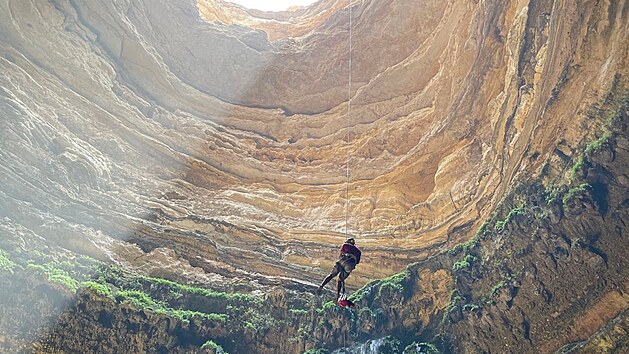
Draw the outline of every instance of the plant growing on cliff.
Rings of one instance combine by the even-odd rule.
[[[616,134],[613,127],[618,124],[629,108],[629,91],[625,88],[618,88],[615,82],[604,104],[604,108],[600,107],[595,107],[593,116],[600,116],[604,115],[604,121],[598,132],[599,137],[587,143],[581,155],[577,157],[570,171],[570,178],[575,179],[580,176],[585,165],[589,163],[589,159],[606,145],[612,142]]]
[[[586,159],[582,156],[578,156],[570,171],[570,178],[572,179],[576,179],[581,173],[585,165],[586,161]]]
[[[567,207],[570,201],[574,198],[579,194],[583,193],[592,188],[591,187],[588,183],[583,183],[569,189],[563,197],[562,200],[564,207]]]
[[[208,350],[213,353],[216,354],[228,354],[222,347],[222,346],[211,340],[207,340],[201,347],[201,349]]]
[[[143,292],[134,290],[120,290],[115,292],[116,299],[122,303],[129,303],[138,308],[142,309],[157,310],[163,307],[163,304],[158,303],[147,294]]]
[[[487,294],[483,298],[483,300],[484,298],[486,303],[490,303],[499,290],[503,288],[507,285],[505,281],[500,281],[495,284],[492,287]]]
[[[249,309],[244,313],[243,318],[243,328],[252,331],[256,333],[264,333],[270,330],[276,329],[281,327],[282,322],[270,315],[261,313],[253,309]]]
[[[472,263],[478,259],[474,256],[469,254],[468,253],[462,261],[455,262],[452,267],[453,271],[457,271],[471,266]]]
[[[473,312],[481,308],[478,304],[473,304],[473,303],[471,304],[465,304],[462,309],[463,311],[472,312]]]
[[[289,313],[290,313],[297,316],[304,316],[308,314],[309,312],[308,310],[304,309],[291,309],[293,308],[289,309]]]
[[[601,136],[601,137],[587,144],[584,152],[585,156],[589,157],[591,156],[598,151],[606,144],[611,140],[612,136],[611,132],[607,131]]]
[[[47,279],[51,282],[60,284],[69,290],[74,293],[78,290],[79,286],[79,282],[70,275],[67,271],[57,268],[53,265],[49,263],[42,265],[32,263],[27,265],[27,269],[34,271],[36,273],[47,277]]]
[[[185,323],[189,322],[194,317],[200,318],[212,321],[218,321],[223,322],[227,320],[227,315],[223,314],[206,313],[184,309],[177,309],[166,306],[167,305],[162,302],[157,301],[147,294],[143,292],[135,290],[119,290],[114,293],[114,297],[121,303],[130,303],[134,308],[143,309],[157,314],[161,314],[178,319]]]
[[[474,237],[465,244],[469,243],[467,246],[468,249],[472,249],[474,247],[478,244],[478,238],[484,234],[487,231],[488,227],[488,222],[484,221],[479,228],[476,233]]]
[[[252,295],[237,293],[229,293],[213,291],[205,288],[202,288],[176,282],[161,278],[150,277],[139,275],[135,275],[131,277],[139,282],[145,284],[150,288],[162,286],[168,289],[173,294],[191,294],[203,296],[212,299],[229,302],[235,302],[248,305],[261,304],[262,302],[261,298]]]
[[[479,238],[487,231],[488,227],[488,222],[484,221],[477,231],[475,235],[471,238],[465,242],[461,243],[457,245],[453,248],[448,251],[448,254],[452,255],[456,255],[458,253],[462,251],[466,253],[470,252],[472,250],[478,246],[479,242]]]
[[[354,294],[350,295],[349,299],[355,303],[359,302],[365,298],[370,296],[374,288],[377,283],[377,281],[372,281],[353,293]]]
[[[465,299],[461,295],[458,289],[455,288],[452,292],[450,296],[450,301],[444,311],[442,322],[445,323],[451,322],[450,320],[451,316],[456,312],[460,305],[460,304],[465,302]]]
[[[403,292],[405,288],[404,283],[410,278],[411,274],[408,269],[402,272],[401,272],[380,280],[379,285],[377,298],[381,298],[384,294],[394,292]]]
[[[8,272],[12,274],[15,267],[17,266],[16,263],[11,260],[7,252],[1,249],[0,250],[0,271],[4,271]]]
[[[549,185],[544,188],[544,190],[543,194],[545,202],[549,205],[553,203],[558,197],[564,193],[565,193],[566,186],[564,185],[557,184],[553,183],[550,183]]]
[[[169,313],[182,320],[187,321],[193,317],[223,321],[228,317],[241,318],[247,309],[258,308],[262,303],[262,299],[257,296],[236,293],[230,294],[184,284],[161,278],[148,277],[124,271],[119,266],[100,266],[96,272],[93,282],[117,289],[115,294],[121,300],[132,297],[126,301],[141,307],[155,308],[157,312]],[[144,293],[148,298],[139,295]],[[160,306],[154,306],[153,302]],[[204,312],[195,311],[200,309]]]
[[[494,230],[500,232],[504,230],[504,229],[516,216],[523,215],[526,213],[526,209],[525,205],[521,205],[517,207],[510,210],[505,219],[497,221],[494,226]]]
[[[81,286],[90,290],[101,296],[112,298],[113,298],[113,295],[111,289],[105,284],[100,283],[92,281],[88,281],[81,283]]]
[[[323,303],[321,307],[316,310],[319,315],[321,315],[333,310],[337,308],[336,304],[332,301],[328,301],[324,303]]]

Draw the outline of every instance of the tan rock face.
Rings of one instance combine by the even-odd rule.
[[[244,277],[265,284],[316,281],[330,269],[344,235],[347,200],[349,230],[366,253],[354,276],[352,286],[386,275],[473,234],[502,195],[518,181],[539,171],[559,142],[572,148],[578,144],[588,123],[585,111],[607,91],[615,75],[627,75],[627,4],[539,3],[535,1],[353,1],[352,6],[352,64],[349,68],[349,1],[322,1],[310,8],[274,14],[249,11],[217,0],[111,3],[83,0],[54,4],[5,0],[0,3],[2,115],[2,162],[8,178],[1,188],[5,231],[17,239],[27,240],[38,235],[69,250],[100,253],[144,269],[152,269],[128,242],[136,243],[148,257],[180,258],[192,277],[199,279],[198,269],[228,277]],[[350,163],[350,184],[346,186],[346,163]]]

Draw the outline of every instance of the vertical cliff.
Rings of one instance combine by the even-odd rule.
[[[2,0],[0,6],[0,159],[0,272],[2,312],[0,346],[8,351],[163,352],[299,353],[308,350],[437,351],[458,353],[589,352],[626,350],[627,272],[627,140],[629,4],[621,0],[594,1],[480,0],[458,1],[320,1],[307,8],[277,13],[254,12],[219,0],[192,1]],[[345,233],[345,221],[366,256],[347,284],[360,308],[348,311],[311,294],[317,282],[329,271]]]

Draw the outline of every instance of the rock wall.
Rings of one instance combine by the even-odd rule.
[[[41,220],[47,227],[26,226],[66,248],[153,271],[159,261],[154,250],[165,248],[177,262],[227,277],[256,270],[274,284],[293,277],[303,282],[323,276],[344,236],[346,201],[349,228],[371,257],[357,277],[357,285],[400,270],[410,262],[426,258],[438,248],[468,238],[517,179],[536,172],[562,139],[573,146],[587,128],[588,120],[572,121],[608,87],[615,73],[626,70],[627,7],[624,2],[597,3],[463,1],[392,2],[364,1],[353,3],[351,113],[347,116],[349,65],[349,10],[344,2],[324,1],[309,9],[273,15],[247,11],[218,2],[167,1],[106,3],[80,0],[49,2],[2,2],[3,114],[3,161],[10,179],[3,190],[8,229],[14,229],[24,220]],[[272,15],[288,32],[270,37],[252,24],[272,21]],[[345,199],[345,166],[349,161],[350,181]],[[208,16],[208,7],[222,11],[220,16]]]
[[[60,272],[47,273],[48,279],[33,271],[42,267],[24,265],[26,258],[3,258],[0,281],[11,296],[0,297],[0,308],[9,315],[0,322],[7,332],[1,343],[7,348],[26,350],[34,342],[35,352],[48,352],[70,348],[83,352],[206,352],[209,340],[231,353],[297,353],[316,348],[324,352],[339,348],[371,348],[375,354],[386,350],[437,350],[444,353],[559,353],[622,352],[627,349],[626,316],[629,303],[626,220],[628,215],[629,181],[625,172],[629,157],[629,90],[614,90],[598,105],[592,107],[592,119],[598,123],[597,138],[582,145],[567,168],[561,159],[548,159],[543,177],[522,183],[510,193],[472,239],[426,260],[411,265],[402,273],[370,283],[350,296],[359,306],[353,310],[344,309],[300,289],[267,291],[260,299],[213,293],[168,281],[140,276],[107,267],[91,280],[106,287],[84,286],[74,296],[58,284]],[[51,323],[42,332],[32,329],[37,322]],[[131,301],[129,296],[139,292],[149,300]],[[201,311],[181,317],[180,311]]]
[[[136,1],[105,2],[89,0],[27,1],[0,0],[0,163],[3,173],[0,188],[0,228],[3,250],[34,259],[86,255],[146,274],[228,290],[245,285],[250,292],[279,287],[287,291],[307,291],[330,270],[347,224],[366,257],[349,281],[350,290],[399,271],[414,261],[429,262],[408,271],[413,275],[384,282],[364,299],[377,307],[356,325],[348,313],[334,312],[331,319],[300,328],[297,314],[279,328],[296,330],[292,342],[282,342],[279,333],[252,336],[244,345],[270,352],[279,341],[287,353],[316,346],[339,347],[349,342],[338,329],[348,329],[362,340],[385,334],[432,341],[451,351],[499,350],[493,343],[502,335],[500,343],[549,352],[568,342],[585,340],[626,305],[622,268],[608,262],[627,253],[609,238],[623,233],[625,164],[611,167],[624,150],[622,137],[610,149],[610,161],[594,161],[599,171],[579,160],[584,144],[605,138],[599,113],[610,111],[609,93],[626,87],[629,7],[625,1],[389,1],[352,2],[352,63],[349,67],[349,2],[328,0],[294,12],[271,14],[245,10],[216,0]],[[510,200],[516,186],[540,178],[545,188],[558,181],[583,198],[537,221],[537,230],[519,222],[519,201],[542,209],[536,189],[518,191],[531,197]],[[472,238],[483,223],[501,214],[517,234],[535,238],[529,243],[493,232],[461,259],[429,258]],[[518,251],[551,256],[532,259],[484,265],[484,257],[511,259]],[[567,172],[587,172],[588,192],[566,182]],[[452,338],[433,339],[446,311]],[[81,328],[68,317],[61,316],[60,328]],[[566,287],[593,294],[573,300]],[[383,292],[406,304],[409,310],[381,298]],[[476,344],[459,342],[456,336],[484,339]],[[70,343],[53,335],[51,341],[59,349]],[[128,314],[121,314],[116,329],[125,328]],[[276,318],[291,316],[277,304]],[[217,334],[229,348],[230,334]],[[350,182],[346,187],[346,164],[350,165]],[[492,303],[478,311],[481,299]],[[402,286],[409,294],[394,295]],[[448,286],[457,290],[446,296]]]

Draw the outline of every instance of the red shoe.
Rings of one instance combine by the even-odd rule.
[[[343,299],[343,300],[338,301],[338,303],[340,306],[350,308],[354,308],[356,306],[352,301],[347,299]]]

